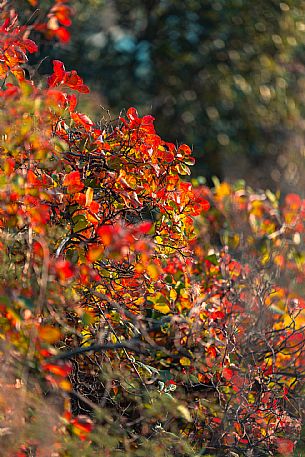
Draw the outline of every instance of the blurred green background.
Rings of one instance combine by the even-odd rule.
[[[72,42],[67,46],[45,46],[42,54],[51,57],[41,65],[41,72],[51,72],[50,60],[55,57],[63,60],[68,68],[75,68],[94,91],[88,108],[97,120],[107,115],[107,109],[113,117],[130,106],[135,106],[141,114],[152,113],[156,118],[157,131],[168,141],[188,143],[193,149],[197,160],[194,175],[215,176],[228,179],[245,178],[252,186],[302,192],[305,182],[304,101],[305,77],[305,1],[297,0],[177,0],[74,0],[75,15],[72,28]]]

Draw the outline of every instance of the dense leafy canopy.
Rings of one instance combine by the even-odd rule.
[[[296,194],[288,194],[282,204],[271,191],[256,193],[242,183],[232,185],[217,182],[212,190],[200,184],[201,180],[186,181],[194,161],[189,147],[164,141],[156,132],[152,115],[140,116],[135,108],[129,108],[124,116],[107,123],[93,120],[78,109],[78,94],[90,91],[82,77],[59,60],[53,60],[53,72],[46,81],[34,82],[27,73],[27,53],[37,52],[37,44],[28,36],[40,34],[51,40],[67,41],[70,22],[70,8],[67,1],[56,1],[41,19],[30,25],[20,25],[17,14],[8,3],[2,7],[0,118],[0,356],[2,367],[0,378],[0,430],[2,455],[6,457],[49,456],[56,457],[114,455],[135,456],[240,456],[291,455],[300,437],[303,422],[305,345],[304,256],[303,242],[305,202]]]
[[[88,2],[74,1],[76,13],[71,47],[58,49],[53,54],[57,59],[60,53],[63,60],[82,74],[100,94],[100,105],[111,108],[114,113],[135,104],[144,113],[152,112],[156,119],[158,131],[172,141],[188,142],[199,159],[195,168],[196,173],[241,178],[247,176],[252,185],[280,187],[286,191],[294,186],[297,191],[303,186],[304,114],[304,18],[305,6],[303,0],[268,1],[236,0],[187,0],[137,1],[115,0],[111,2],[92,0],[88,9]],[[41,55],[52,55],[52,49],[47,47]],[[45,61],[44,71],[49,71]]]

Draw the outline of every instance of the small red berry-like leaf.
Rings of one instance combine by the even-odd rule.
[[[212,420],[212,422],[217,424],[221,424],[222,420],[220,418],[216,417],[215,416]]]

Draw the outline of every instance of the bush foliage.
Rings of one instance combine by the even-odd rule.
[[[133,107],[119,118],[108,122],[94,121],[78,110],[78,94],[90,91],[76,71],[67,69],[61,61],[53,60],[53,72],[45,82],[27,67],[27,54],[37,52],[37,45],[29,36],[65,41],[69,40],[70,8],[67,1],[57,1],[30,25],[20,25],[10,2],[4,2],[1,9],[0,62],[1,91],[0,155],[0,354],[2,366],[0,377],[0,430],[2,455],[6,457],[145,456],[247,456],[288,455],[301,450],[305,337],[304,265],[305,255],[303,247],[305,202],[296,194],[289,194],[283,200],[269,191],[256,193],[243,183],[233,185],[216,182],[213,189],[203,186],[200,179],[189,182],[187,178],[194,161],[189,146],[167,143],[156,133],[152,115],[141,117]]]
[[[77,70],[100,96],[100,104],[116,112],[135,103],[142,113],[151,113],[155,116],[158,133],[174,142],[181,141],[194,146],[194,153],[198,158],[193,173],[210,177],[214,174],[234,179],[246,176],[252,186],[270,186],[286,191],[303,187],[304,111],[304,16],[305,6],[303,0],[204,0],[146,0],[113,0],[109,2],[102,0],[74,0],[73,4],[76,14],[72,24],[71,45],[54,49],[50,46],[44,47],[39,58],[52,54]],[[50,71],[46,60],[42,66],[46,74]],[[19,0],[22,5],[27,1]]]

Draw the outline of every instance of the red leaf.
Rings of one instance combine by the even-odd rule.
[[[203,199],[200,202],[200,204],[202,211],[208,211],[210,207],[210,203],[207,200]]]
[[[81,113],[79,113],[76,112],[71,114],[72,119],[77,123],[82,125],[86,130],[90,130],[90,128],[94,125],[93,121],[86,115]]]
[[[149,125],[153,124],[153,123],[155,119],[154,117],[150,115],[145,115],[147,116],[143,116],[141,124],[144,125]]]
[[[69,261],[65,260],[58,260],[55,265],[56,272],[60,280],[64,281],[71,278],[74,274],[71,263]]]
[[[29,53],[33,53],[38,51],[38,47],[34,41],[30,39],[24,39],[23,42],[22,42],[26,49]]]
[[[162,155],[163,160],[169,163],[171,163],[175,158],[175,156],[173,152],[171,151],[164,151]]]
[[[101,259],[105,249],[103,245],[95,245],[90,247],[87,254],[87,258],[89,262],[96,262],[96,261]]]
[[[88,86],[84,85],[82,79],[75,70],[70,71],[66,73],[63,62],[54,59],[53,64],[53,68],[54,72],[48,79],[48,83],[49,87],[54,87],[62,84],[67,86],[79,92],[85,93],[89,93],[89,89]]]
[[[277,445],[277,449],[280,454],[287,456],[292,454],[294,449],[294,445],[293,441],[290,440],[285,438],[278,438],[276,443]]]
[[[79,437],[81,441],[84,441],[87,437],[87,435],[91,432],[93,428],[93,424],[91,419],[86,416],[80,415],[71,420],[71,423],[73,427],[73,433]]]
[[[150,230],[152,226],[152,223],[148,221],[142,223],[137,226],[137,232],[144,234],[148,233]]]
[[[212,422],[217,424],[221,424],[222,420],[220,418],[216,417],[215,416],[212,420]]]
[[[97,232],[101,239],[101,240],[105,246],[107,246],[111,244],[115,230],[113,226],[109,225],[104,225],[99,227],[98,226]]]
[[[127,112],[127,116],[130,120],[135,121],[133,120],[137,120],[139,119],[137,110],[135,108],[131,107],[132,108],[129,108]]]
[[[28,170],[27,175],[27,183],[31,186],[35,187],[39,187],[40,186],[40,182],[38,178],[36,176],[32,170]]]
[[[84,184],[81,181],[80,171],[73,171],[68,174],[65,177],[63,181],[63,185],[66,186],[69,193],[74,193],[78,192],[84,188]]]
[[[65,26],[70,26],[72,22],[70,17],[71,13],[71,9],[69,6],[62,4],[57,4],[52,8],[50,13],[54,15],[58,21],[60,23]]]
[[[208,346],[207,352],[212,358],[216,358],[217,354],[217,352],[214,346],[210,346],[209,348]]]
[[[77,99],[75,95],[73,94],[69,95],[67,95],[67,100],[69,104],[69,109],[72,113],[74,111],[77,105]]]
[[[221,311],[211,311],[209,315],[211,319],[223,319],[225,316],[225,314]]]
[[[43,370],[51,373],[58,376],[65,377],[69,375],[72,371],[72,366],[71,362],[58,361],[57,363],[44,363],[42,366]]]
[[[232,372],[234,371],[229,368],[224,368],[222,374],[224,379],[228,381],[232,379],[234,373]]]
[[[62,62],[58,60],[53,60],[53,69],[54,73],[48,78],[48,83],[49,87],[54,87],[58,85],[63,81],[65,74],[65,68],[63,62]]]
[[[189,146],[185,144],[182,144],[178,149],[179,153],[180,152],[182,151],[185,155],[191,155],[192,152]]]
[[[292,194],[288,194],[285,198],[285,204],[290,207],[290,209],[294,210],[298,210],[301,207],[302,201],[299,195],[298,194],[290,193]]]
[[[70,40],[71,36],[70,32],[63,27],[60,27],[54,31],[54,35],[63,43],[68,43]]]

